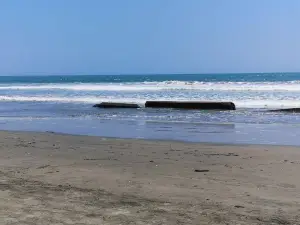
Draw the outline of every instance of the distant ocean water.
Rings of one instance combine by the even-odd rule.
[[[108,76],[0,76],[0,129],[14,130],[51,131],[76,134],[98,135],[102,136],[156,139],[165,139],[208,142],[282,144],[300,145],[295,135],[300,135],[300,117],[296,114],[270,113],[266,109],[300,107],[300,73],[260,73],[256,74],[207,74],[192,75],[188,74],[172,75],[130,75]],[[102,101],[139,103],[142,107],[146,100],[206,100],[233,101],[237,107],[237,111],[231,112],[214,112],[194,110],[190,111],[163,109],[140,109],[136,110],[128,109],[96,109],[91,106]]]

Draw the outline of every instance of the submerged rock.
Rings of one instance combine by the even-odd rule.
[[[139,108],[141,107],[137,104],[129,103],[117,103],[107,102],[103,102],[99,104],[95,104],[93,107],[104,108]]]
[[[286,108],[288,109],[283,109],[269,110],[269,112],[285,112],[296,113],[300,113],[300,108]]]

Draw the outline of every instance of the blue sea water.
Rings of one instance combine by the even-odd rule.
[[[154,75],[82,76],[0,76],[0,129],[5,130],[49,131],[65,133],[113,137],[130,138],[161,139],[200,142],[262,144],[300,145],[300,118],[298,114],[280,113],[269,112],[268,109],[300,107],[300,73],[259,73],[255,74],[186,74]],[[104,101],[137,103],[144,107],[145,100],[206,100],[233,101],[237,106],[237,111],[217,111],[154,109],[144,108],[138,109],[106,109],[92,108],[93,104]]]

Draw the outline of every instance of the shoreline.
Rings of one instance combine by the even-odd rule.
[[[92,224],[240,224],[256,224],[261,225],[278,224],[300,224],[300,181],[296,179],[300,169],[300,147],[261,145],[240,145],[201,143],[161,140],[124,139],[77,135],[59,134],[51,132],[28,132],[0,131],[0,209],[0,217],[5,219],[3,224],[67,224],[71,223]]]
[[[101,139],[125,141],[127,140],[138,141],[169,142],[179,143],[184,144],[200,144],[204,145],[225,146],[231,146],[252,147],[250,146],[256,147],[254,146],[260,147],[258,146],[264,147],[262,146],[271,147],[292,147],[299,148],[300,151],[300,145],[296,145],[274,144],[266,144],[244,143],[240,143],[218,142],[211,142],[203,141],[205,142],[195,141],[182,140],[170,139],[164,139],[148,138],[144,138],[118,137],[104,136],[81,134],[76,134],[60,132],[52,131],[41,131],[19,130],[0,130],[0,134],[1,132],[12,133],[18,133],[23,134],[21,133],[42,134],[49,134],[65,136],[84,137],[100,138]]]

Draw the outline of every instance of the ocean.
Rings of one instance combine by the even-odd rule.
[[[68,76],[0,76],[0,122],[1,130],[35,131],[52,132],[109,137],[174,140],[178,141],[249,144],[300,145],[300,114],[268,112],[269,109],[300,107],[300,73],[258,73],[254,74],[208,74],[130,75],[106,76],[102,75]],[[158,109],[143,108],[145,100],[184,100],[203,101],[207,100],[230,101],[236,103],[237,111],[212,111],[190,110]],[[95,104],[103,101],[137,103],[141,105],[141,109],[102,109],[91,107]]]

